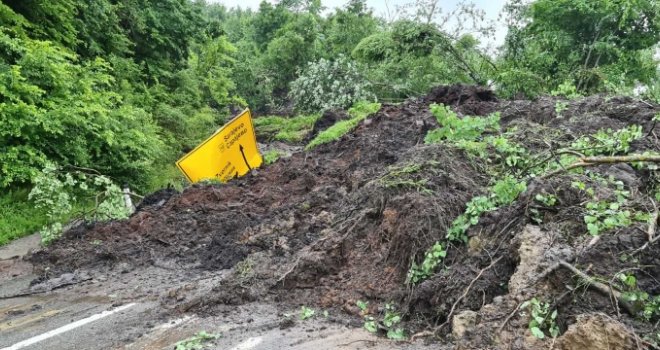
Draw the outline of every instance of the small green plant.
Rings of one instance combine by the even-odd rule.
[[[382,322],[379,322],[375,317],[368,314],[368,303],[359,300],[355,303],[359,307],[364,318],[364,328],[371,333],[377,333],[379,329],[385,330],[387,338],[394,340],[405,340],[406,338],[404,329],[398,326],[402,319],[400,313],[396,311],[394,305],[390,303],[386,303],[384,307],[384,314],[382,318]]]
[[[283,154],[284,153],[278,150],[270,150],[266,152],[265,152],[263,156],[264,162],[267,166],[273,163],[279,159]]]
[[[527,186],[525,182],[520,182],[511,176],[507,176],[495,183],[490,189],[490,194],[486,196],[477,196],[467,203],[466,211],[454,220],[446,235],[447,239],[453,241],[467,242],[468,238],[466,234],[467,230],[472,226],[477,224],[482,214],[496,209],[502,206],[511,204],[520,194],[526,190]],[[446,251],[441,242],[436,242],[425,254],[424,259],[421,264],[413,262],[407,276],[408,283],[415,284],[429,278],[442,261],[446,255]]]
[[[210,334],[205,331],[201,331],[189,338],[178,342],[175,345],[175,350],[199,350],[204,348],[204,344],[213,340],[220,338],[221,334]]]
[[[584,221],[587,225],[588,232],[592,235],[596,236],[607,230],[618,227],[629,227],[632,223],[630,210],[622,210],[620,204],[615,202],[600,201],[598,202],[588,202],[586,205],[587,213],[584,217]]]
[[[407,279],[409,283],[416,284],[429,277],[433,273],[435,269],[443,260],[446,256],[447,252],[441,242],[437,242],[425,253],[425,257],[422,263],[418,265],[413,261],[412,265],[408,273]]]
[[[487,143],[495,149],[497,160],[502,161],[507,166],[513,168],[524,168],[529,164],[530,160],[529,152],[525,148],[510,140],[504,135],[497,136],[492,136],[487,138]]]
[[[483,213],[497,209],[501,206],[511,204],[520,194],[526,190],[526,182],[520,182],[511,176],[507,176],[496,182],[490,189],[490,195],[486,196],[478,196],[473,198],[467,205],[465,212],[454,221],[447,234],[447,238],[451,240],[468,242],[465,233],[470,227],[477,224],[480,218]]]
[[[559,328],[557,324],[557,310],[550,310],[550,306],[548,303],[540,301],[536,298],[532,298],[532,299],[523,303],[520,307],[522,309],[527,309],[530,313],[531,318],[528,326],[533,336],[540,339],[544,339],[547,331],[552,338],[559,336]]]
[[[485,131],[497,131],[499,128],[500,113],[494,113],[486,117],[473,117],[467,116],[460,118],[453,112],[449,106],[433,104],[430,107],[432,113],[442,127],[429,131],[425,138],[425,143],[430,144],[439,143],[444,141],[452,143],[456,143],[460,141],[476,141]]]
[[[401,317],[400,313],[398,313],[393,305],[389,303],[385,305],[385,314],[383,318],[383,324],[387,331],[387,338],[394,340],[403,340],[406,338],[404,328],[397,327],[401,321]]]
[[[555,90],[551,91],[551,95],[554,96],[563,96],[569,99],[575,99],[581,97],[581,96],[577,91],[577,87],[570,81],[566,81],[561,84]]]
[[[379,103],[359,102],[348,110],[351,119],[339,121],[325,130],[319,133],[305,148],[306,150],[310,150],[320,145],[337,140],[352,130],[362,121],[379,110],[381,106]]]
[[[552,207],[556,205],[557,203],[557,198],[555,195],[551,194],[538,193],[535,197],[535,200],[540,203],[546,206],[547,207]]]
[[[637,287],[637,278],[632,274],[620,273],[615,276],[623,286],[624,292],[622,295],[624,299],[639,306],[639,316],[647,322],[660,317],[660,295],[656,296],[652,296]]]
[[[627,227],[632,225],[633,213],[629,210],[623,210],[630,194],[625,188],[624,183],[613,178],[606,179],[593,175],[596,180],[600,181],[605,185],[613,184],[615,186],[614,195],[615,199],[611,200],[590,201],[585,204],[586,213],[583,218],[584,221],[587,225],[588,232],[592,235],[596,236],[605,231],[618,227]]]
[[[568,107],[568,103],[563,101],[557,101],[555,104],[555,111],[558,118],[562,118],[563,117],[562,114]]]
[[[301,320],[306,320],[313,317],[315,314],[316,313],[315,310],[306,306],[302,306],[300,311],[299,316]]]
[[[363,314],[367,312],[368,306],[368,302],[362,301],[363,300],[358,300],[356,303],[356,304]]]
[[[554,207],[557,203],[558,200],[556,196],[552,194],[541,193],[537,193],[534,198],[536,202],[541,204],[546,207]],[[543,221],[543,216],[540,211],[536,208],[531,207],[529,210],[531,214],[531,219],[538,224],[541,224]]]

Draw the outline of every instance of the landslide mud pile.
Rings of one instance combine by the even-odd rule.
[[[640,124],[644,136],[631,142],[629,153],[656,152],[660,150],[653,119],[660,107],[629,98],[590,97],[568,102],[559,114],[556,98],[499,102],[491,91],[471,86],[439,87],[425,97],[396,105],[387,105],[340,140],[288,157],[227,185],[194,185],[177,195],[166,191],[148,197],[139,211],[128,220],[75,228],[48,248],[31,256],[34,263],[51,274],[77,270],[104,271],[128,262],[132,266],[166,266],[171,269],[217,271],[230,269],[230,273],[209,295],[183,302],[180,309],[212,313],[215,306],[262,301],[336,309],[361,320],[364,314],[379,315],[387,302],[395,305],[403,317],[406,334],[438,339],[449,347],[534,349],[633,348],[651,346],[658,331],[657,314],[644,319],[641,302],[622,305],[617,293],[642,291],[651,296],[660,294],[660,242],[643,247],[648,241],[648,223],[654,212],[655,171],[622,163],[593,166],[583,173],[558,172],[555,176],[528,178],[527,189],[512,204],[483,214],[467,231],[468,243],[445,241],[447,231],[473,197],[487,194],[493,181],[493,159],[475,157],[447,143],[428,145],[423,142],[427,132],[439,126],[429,109],[431,103],[445,104],[461,115],[483,116],[500,111],[501,130],[533,154],[536,161],[553,162],[557,148],[605,129],[617,130]],[[627,191],[625,206],[631,212],[648,214],[643,218],[590,236],[585,202],[619,196]],[[535,339],[529,332],[531,307],[523,303],[534,298],[545,301],[550,309],[557,311],[558,338]],[[407,274],[413,262],[420,264],[427,250],[439,241],[447,243],[447,255],[431,277],[415,285],[407,283]],[[585,276],[615,292],[591,287]],[[370,301],[367,312],[356,307],[357,300]],[[620,276],[635,276],[635,286],[623,283]]]

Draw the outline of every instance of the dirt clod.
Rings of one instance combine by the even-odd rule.
[[[634,336],[620,323],[602,315],[595,314],[593,315],[582,315],[578,317],[576,323],[570,326],[568,330],[560,337],[557,339],[556,348],[564,350],[603,349],[620,350],[633,349],[637,348]]]

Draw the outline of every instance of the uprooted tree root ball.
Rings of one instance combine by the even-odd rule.
[[[338,140],[286,158],[226,185],[193,185],[180,194],[156,193],[129,220],[75,227],[46,249],[32,255],[31,260],[50,275],[81,269],[92,272],[112,269],[125,262],[138,267],[152,265],[184,270],[231,271],[207,294],[182,301],[175,309],[211,313],[220,305],[260,301],[338,309],[360,321],[372,314],[379,332],[393,331],[380,317],[395,308],[407,337],[445,343],[462,348],[563,349],[651,347],[657,345],[660,299],[660,245],[655,238],[657,175],[652,163],[628,162],[593,164],[571,170],[561,168],[583,157],[650,153],[660,150],[653,119],[660,107],[629,98],[591,97],[570,101],[559,116],[554,107],[558,98],[498,101],[492,92],[475,86],[438,87],[426,97],[384,107]],[[442,127],[430,110],[431,104],[446,105],[459,117],[496,115],[500,130],[481,129],[476,137],[459,139],[466,126],[457,124],[452,137],[425,144],[427,132]],[[517,190],[508,201],[504,185],[515,180]],[[416,265],[420,279],[412,281],[411,272]],[[638,131],[615,133],[632,126],[642,127]],[[455,232],[457,239],[447,239],[448,232]]]

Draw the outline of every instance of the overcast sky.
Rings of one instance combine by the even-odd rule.
[[[414,0],[367,0],[367,5],[374,9],[375,14],[387,19],[388,7],[392,13],[397,5],[402,5],[408,3],[414,2]],[[497,20],[499,14],[506,0],[473,0],[472,2],[479,8],[485,11],[489,20]],[[206,0],[209,2],[221,3],[228,7],[234,7],[239,6],[243,8],[249,7],[253,9],[258,9],[259,3],[263,0]],[[460,0],[440,0],[440,6],[445,14],[455,9]],[[347,0],[322,0],[322,5],[328,8],[343,7],[347,2]],[[503,42],[506,31],[503,26],[499,25],[494,44],[499,45]],[[278,1],[270,0],[271,3],[275,3]]]

